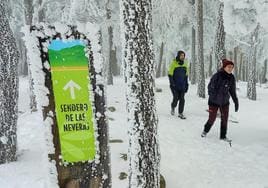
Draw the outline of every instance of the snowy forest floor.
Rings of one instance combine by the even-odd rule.
[[[213,128],[206,138],[201,138],[200,135],[208,116],[207,110],[207,99],[199,99],[196,94],[197,87],[191,85],[189,91],[186,95],[185,113],[187,120],[182,120],[175,116],[170,115],[171,92],[170,92],[167,78],[161,78],[156,81],[157,88],[161,88],[162,92],[156,93],[157,106],[157,110],[159,121],[159,136],[161,155],[161,173],[165,178],[167,188],[247,188],[268,188],[268,125],[267,107],[268,103],[268,90],[263,87],[257,87],[258,101],[251,101],[246,98],[246,83],[238,83],[238,94],[240,102],[240,111],[235,114],[232,100],[230,108],[230,119],[234,119],[240,122],[236,123],[229,122],[228,135],[233,141],[231,148],[228,143],[219,140],[219,119],[217,119]],[[30,113],[28,105],[28,82],[26,78],[20,78],[20,88],[18,132],[18,144],[19,154],[18,161],[8,164],[0,165],[0,188],[52,188],[51,183],[48,182],[48,162],[45,148],[44,128],[40,112]],[[110,140],[122,140],[124,143],[111,143],[112,179],[114,188],[126,188],[128,184],[127,179],[119,180],[120,172],[128,172],[128,163],[121,158],[123,154],[127,154],[128,143],[124,83],[122,78],[114,78],[114,86],[108,86],[107,96],[108,100],[108,107],[114,106],[116,110],[109,113]]]

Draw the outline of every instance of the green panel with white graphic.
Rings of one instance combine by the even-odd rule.
[[[88,59],[85,55],[85,50],[84,52],[85,44],[80,40],[72,40],[68,41],[58,40],[52,40],[49,46],[48,51],[52,75],[53,91],[54,93],[56,117],[59,131],[60,143],[62,160],[65,162],[78,162],[94,160],[95,154],[95,142],[93,121],[93,114],[89,90],[90,81],[89,76]]]

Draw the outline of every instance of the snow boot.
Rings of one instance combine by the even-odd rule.
[[[203,131],[201,135],[201,137],[206,137],[207,133],[208,132]]]
[[[222,138],[219,139],[230,143],[231,141],[232,143],[232,140],[226,137]]]
[[[172,107],[171,110],[171,114],[172,116],[175,115],[175,108]]]
[[[179,113],[178,117],[182,119],[186,119],[186,117],[181,113]]]

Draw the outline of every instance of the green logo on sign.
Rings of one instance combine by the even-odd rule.
[[[63,161],[70,162],[75,162],[93,160],[95,155],[95,142],[93,122],[93,114],[90,99],[90,95],[88,87],[90,83],[88,65],[88,60],[84,52],[85,44],[80,40],[65,41],[59,40],[52,40],[48,52],[52,75],[53,89],[55,100],[56,110],[55,108],[60,139],[61,153]]]

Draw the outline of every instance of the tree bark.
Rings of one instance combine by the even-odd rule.
[[[238,78],[236,79],[244,81],[243,78],[244,78],[243,75],[243,66],[244,68],[243,60],[244,62],[243,57],[243,53],[241,53],[240,56],[240,61],[239,65]]]
[[[14,161],[18,158],[16,157],[17,141],[17,137],[16,133],[17,129],[18,109],[18,86],[18,65],[19,55],[14,36],[10,27],[6,13],[6,1],[2,0],[0,3],[0,44],[1,42],[0,49],[0,164]]]
[[[236,79],[236,81],[239,81],[238,76],[239,63],[238,58],[238,46],[234,48],[234,61],[233,59],[235,67],[234,68],[234,75]]]
[[[163,59],[164,45],[163,41],[161,44],[159,56],[159,61],[156,74],[156,78],[162,77],[161,76],[161,71],[164,67],[163,66],[163,61],[162,63]]]
[[[160,184],[159,159],[159,155],[157,131],[157,126],[158,122],[156,112],[154,92],[155,85],[154,81],[155,77],[155,73],[154,58],[152,40],[152,0],[121,0],[121,11],[123,24],[122,31],[124,34],[125,45],[124,46],[124,63],[126,67],[125,72],[127,83],[127,99],[128,121],[129,129],[128,133],[130,138],[129,143],[129,188],[135,188],[139,187],[148,188],[159,188]]]
[[[212,49],[209,55],[209,73],[208,71],[209,77],[211,77],[213,73],[212,69],[213,65],[213,51]]]
[[[107,81],[108,85],[113,85],[113,81],[112,64],[112,56],[113,40],[113,30],[111,26],[108,27],[109,44],[109,51],[108,68],[108,76]],[[111,18],[111,11],[108,7],[108,6],[110,2],[110,0],[108,0],[106,4],[106,14],[107,20],[108,22]]]
[[[220,69],[222,65],[222,58],[223,60],[226,56],[225,43],[225,35],[223,17],[224,3],[220,3],[219,10],[219,14],[217,19],[218,23],[217,24],[217,28],[215,40],[215,48],[214,46],[215,54],[215,58],[216,70]]]
[[[249,58],[249,63],[248,80],[247,95],[249,99],[254,100],[258,99],[257,98],[256,87],[256,79],[257,81],[256,74],[257,70],[256,69],[257,51],[258,36],[260,28],[260,25],[258,24],[251,36],[251,39],[250,46],[251,44]]]
[[[265,59],[263,68],[261,81],[262,83],[266,83],[267,81],[267,76],[266,78],[267,72],[267,62],[268,60],[266,59]]]
[[[196,28],[192,27],[192,40],[191,55],[191,84],[194,84],[192,85],[196,84],[196,79],[197,81],[196,74],[196,66],[197,68],[196,63],[196,34],[195,29]]]
[[[198,96],[202,98],[205,98],[205,82],[204,63],[204,53],[203,46],[204,48],[203,39],[203,0],[198,0],[197,3],[197,26],[198,36],[197,40],[198,58]]]
[[[162,74],[163,77],[167,76],[167,71],[165,58],[163,61]]]

